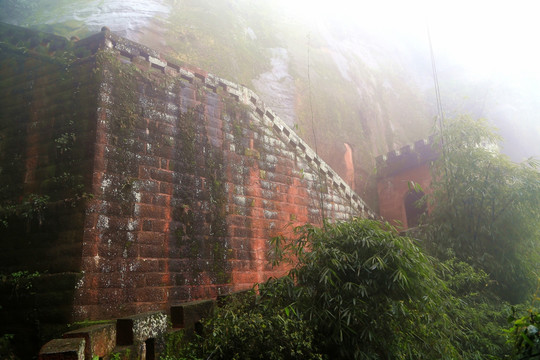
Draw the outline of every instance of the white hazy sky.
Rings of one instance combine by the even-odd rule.
[[[425,70],[430,68],[428,30],[429,26],[436,63],[440,77],[446,81],[441,88],[444,107],[446,86],[457,77],[461,86],[475,86],[479,84],[488,84],[483,99],[491,99],[490,105],[481,116],[486,116],[494,122],[505,138],[504,149],[515,161],[527,157],[540,155],[540,0],[371,0],[267,0],[277,2],[291,16],[307,24],[316,25],[320,23],[345,23],[352,32],[357,26],[359,35],[363,32],[389,50],[395,49],[398,56],[416,55],[413,61]],[[455,88],[448,91],[457,93]]]
[[[525,73],[540,81],[540,71],[537,69],[540,63],[540,1],[532,0],[506,0],[502,1],[468,0],[415,0],[409,1],[389,0],[375,1],[353,0],[280,0],[287,9],[308,21],[328,20],[341,21],[384,32],[388,32],[386,36],[410,36],[414,41],[427,41],[426,29],[428,22],[436,55],[452,59],[479,76],[489,76],[494,72],[500,75],[517,76]]]

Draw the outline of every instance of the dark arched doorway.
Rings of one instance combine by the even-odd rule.
[[[406,214],[407,228],[411,228],[415,227],[419,225],[421,215],[427,211],[427,206],[425,201],[419,202],[424,196],[424,192],[421,191],[409,190],[405,196],[404,200],[405,210]]]

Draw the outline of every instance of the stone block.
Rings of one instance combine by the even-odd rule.
[[[124,294],[123,290],[118,288],[107,288],[103,287],[103,284],[100,284],[100,288],[98,292],[98,300],[99,304],[119,304],[122,302]]]
[[[80,299],[80,302],[86,304],[84,305],[93,306],[99,306],[100,302],[99,300],[99,296],[100,290],[94,288],[90,288],[85,292],[84,297],[83,299]]]
[[[160,246],[152,245],[142,244],[138,246],[139,252],[139,256],[143,258],[165,258],[167,257],[166,250]]]
[[[173,328],[193,328],[199,321],[205,317],[209,316],[212,312],[216,305],[214,300],[203,300],[201,301],[197,301],[176,305],[171,306],[171,319]]]
[[[50,341],[43,346],[40,351],[39,356],[39,360],[85,360],[85,338],[68,338],[66,339],[55,339]]]
[[[137,234],[137,240],[139,244],[150,245],[153,247],[158,247],[162,246],[165,240],[165,234],[161,232],[152,232],[148,231],[146,232],[141,232]],[[144,220],[147,221],[149,220]]]
[[[170,195],[174,194],[173,193],[173,185],[170,183],[165,182],[161,182],[160,184],[159,182],[159,193]]]
[[[131,345],[135,343],[140,343],[152,338],[157,338],[166,333],[168,320],[166,314],[162,312],[149,312],[129,317],[118,319],[116,325],[116,345],[123,346]]]
[[[232,274],[233,278],[233,282],[236,284],[250,284],[252,285],[258,282],[258,276],[257,272],[236,272]],[[253,255],[251,255],[252,258],[256,257]]]
[[[113,350],[116,344],[116,327],[114,323],[108,323],[106,324],[99,324],[68,332],[63,335],[64,339],[73,338],[83,338],[85,341],[85,353],[86,359],[92,359],[93,355],[102,358]]]
[[[170,274],[168,273],[149,273],[145,274],[145,281],[148,287],[149,286],[165,286],[169,284],[170,282]]]
[[[139,288],[134,291],[135,298],[137,302],[160,303],[164,302],[165,298],[166,292],[164,288],[154,287],[146,287],[144,288]]]
[[[143,204],[139,204],[139,209],[138,216],[140,216],[140,218],[147,219],[161,219],[165,218],[165,207]]]
[[[155,272],[159,271],[159,264],[158,260],[150,259],[146,259],[136,258],[138,259],[134,259],[132,264],[130,267],[134,272],[145,273]]]

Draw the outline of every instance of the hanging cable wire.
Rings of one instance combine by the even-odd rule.
[[[436,65],[434,54],[430,29],[429,22],[427,22],[427,33],[429,44],[432,69],[433,76],[435,89],[436,100],[437,112],[437,118],[441,133],[442,133],[442,128],[443,124],[444,116],[441,99],[440,90]]]
[[[448,170],[447,161],[445,140],[444,135],[444,115],[441,98],[440,89],[437,70],[432,41],[431,33],[428,19],[426,19],[426,24],[427,34],[430,50],[430,54],[432,69],[435,90],[437,111],[437,121],[439,128],[440,134],[440,138],[443,161],[446,178],[446,182],[448,182]]]

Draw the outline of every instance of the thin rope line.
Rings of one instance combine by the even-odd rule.
[[[436,100],[438,119],[439,126],[442,133],[442,125],[444,117],[440,92],[440,88],[438,79],[438,75],[436,65],[432,42],[431,34],[430,30],[429,23],[427,23],[427,32],[430,50],[430,55],[431,59],[432,69],[433,76],[435,88]]]

